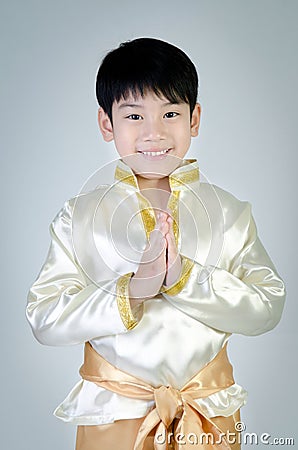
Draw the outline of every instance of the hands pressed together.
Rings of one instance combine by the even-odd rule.
[[[182,262],[176,244],[173,229],[173,220],[171,216],[165,212],[158,212],[157,216],[155,229],[150,234],[149,240],[144,252],[138,269],[131,279],[129,289],[131,306],[134,306],[146,300],[155,296],[159,293],[162,286],[169,286],[175,283],[180,277]]]

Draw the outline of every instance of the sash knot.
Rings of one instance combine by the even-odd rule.
[[[157,411],[160,419],[164,424],[167,427],[172,423],[174,419],[180,415],[183,410],[183,402],[180,391],[169,386],[162,386],[154,390],[154,397]]]

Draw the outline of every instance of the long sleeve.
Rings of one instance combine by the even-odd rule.
[[[191,270],[188,269],[187,280],[182,281],[179,291],[179,282],[162,294],[175,307],[194,318],[211,327],[229,333],[237,333],[247,335],[258,335],[270,330],[280,321],[285,299],[285,287],[274,266],[258,237],[255,223],[251,213],[250,204],[242,202],[246,205],[236,223],[226,231],[225,246],[222,256],[217,267],[211,266],[204,267],[194,260]],[[238,247],[237,251],[232,255],[230,248],[235,248],[235,242]]]
[[[123,311],[127,313],[122,297],[120,312],[117,294],[117,284],[122,277],[110,280],[104,280],[97,284],[93,283],[87,278],[75,257],[72,242],[71,205],[67,201],[50,226],[51,242],[47,257],[38,276],[29,291],[26,315],[36,339],[41,343],[49,345],[68,345],[80,343],[101,336],[123,333],[127,331],[127,320],[123,322]]]

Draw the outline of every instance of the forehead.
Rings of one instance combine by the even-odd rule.
[[[146,91],[143,95],[139,92],[135,92],[129,91],[128,93],[121,97],[119,101],[114,101],[113,107],[114,106],[122,108],[127,107],[152,105],[162,107],[166,107],[174,104],[178,104],[177,102],[172,102],[168,99],[162,94],[157,94],[152,91]],[[185,104],[182,101],[178,103],[181,104]]]

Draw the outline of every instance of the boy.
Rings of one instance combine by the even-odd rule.
[[[29,293],[27,316],[36,337],[41,343],[52,345],[86,343],[84,363],[80,371],[82,378],[54,413],[61,419],[78,425],[76,450],[87,450],[177,448],[241,448],[234,424],[239,418],[239,410],[246,400],[246,391],[235,383],[226,353],[226,344],[231,333],[258,335],[271,329],[280,321],[285,295],[284,285],[258,238],[250,206],[217,187],[199,182],[199,173],[196,160],[184,160],[192,138],[198,135],[201,109],[197,101],[198,78],[194,65],[182,51],[170,44],[156,39],[142,38],[122,44],[104,58],[97,75],[96,91],[99,104],[98,121],[104,141],[113,141],[120,156],[113,186],[100,186],[67,202],[51,224],[52,241],[47,259]]]

